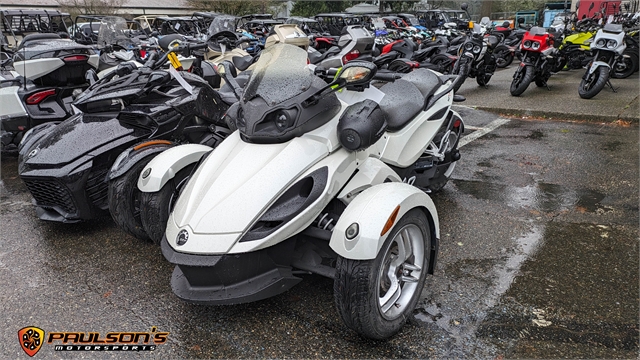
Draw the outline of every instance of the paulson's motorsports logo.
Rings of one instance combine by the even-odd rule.
[[[18,331],[18,337],[22,348],[28,356],[33,357],[40,349],[44,340],[45,331],[41,329],[36,327],[26,327]]]
[[[153,327],[150,332],[110,332],[105,335],[103,335],[98,332],[49,332],[45,338],[45,334],[44,330],[34,327],[27,327],[22,329],[18,333],[21,346],[28,356],[32,357],[38,352],[45,341],[47,345],[54,345],[54,351],[155,351],[158,345],[164,344],[167,340],[169,332],[159,332],[156,327]]]

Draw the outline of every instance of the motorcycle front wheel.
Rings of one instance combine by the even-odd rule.
[[[378,340],[383,340],[397,333],[412,315],[421,293],[429,266],[429,252],[431,248],[431,233],[425,213],[419,209],[413,209],[403,216],[389,233],[376,258],[371,260],[353,260],[338,256],[334,285],[334,298],[337,310],[345,325],[365,337]]]
[[[121,176],[109,182],[108,187],[108,201],[110,213],[114,221],[121,229],[139,239],[144,240],[148,240],[149,238],[143,227],[140,217],[140,199],[141,193],[137,186],[138,179],[143,169],[153,156],[144,158],[134,165],[131,169]]]
[[[527,88],[533,79],[534,75],[534,70],[533,66],[525,66],[524,69],[520,69],[520,70],[513,80],[510,87],[510,92],[512,96],[520,96]]]
[[[143,228],[151,241],[159,246],[165,233],[167,223],[169,216],[182,189],[186,184],[192,171],[196,164],[189,165],[177,172],[175,176],[171,179],[157,192],[142,192],[140,198],[140,216]]]
[[[609,77],[609,69],[604,66],[599,66],[595,72],[591,74],[586,76],[586,79],[582,79],[579,86],[578,92],[580,97],[584,99],[589,99],[593,97],[599,93],[603,89],[607,82]]]
[[[487,74],[478,74],[476,78],[476,81],[479,86],[486,86],[489,82],[492,76],[493,75]]]

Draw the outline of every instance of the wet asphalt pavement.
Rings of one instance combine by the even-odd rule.
[[[439,260],[435,275],[428,278],[416,314],[398,335],[383,343],[363,340],[343,326],[333,306],[332,280],[309,274],[299,285],[279,296],[252,304],[221,307],[196,306],[182,302],[172,294],[169,282],[172,270],[157,247],[139,241],[119,231],[108,216],[94,221],[68,225],[38,221],[29,194],[17,175],[17,158],[3,156],[0,207],[1,234],[0,261],[0,303],[2,307],[0,353],[3,358],[26,358],[17,341],[17,331],[26,326],[37,326],[48,332],[150,332],[152,327],[169,332],[169,341],[150,353],[96,352],[56,352],[46,343],[35,358],[59,357],[282,358],[638,358],[639,256],[638,242],[639,204],[638,126],[511,119],[495,123],[498,116],[458,106],[469,129],[465,136],[500,123],[499,127],[464,145],[451,182],[433,197],[440,215],[441,239]]]

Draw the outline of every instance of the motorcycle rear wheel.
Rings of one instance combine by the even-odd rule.
[[[513,61],[515,56],[514,55],[511,51],[505,50],[506,51],[501,51],[494,53],[497,68],[505,68],[510,65]]]
[[[523,70],[522,68],[513,80],[510,87],[510,92],[512,96],[520,96],[527,88],[533,79],[534,74],[534,70],[532,66],[525,66]]]
[[[579,86],[578,92],[580,97],[584,99],[589,99],[593,97],[599,93],[603,89],[606,84],[609,77],[609,70],[606,66],[601,66],[592,74],[587,76],[587,79],[582,79]]]
[[[611,74],[611,78],[626,78],[630,76],[634,73],[636,68],[638,65],[638,52],[629,51],[625,50],[624,55],[629,55],[629,58],[622,58],[622,64],[616,63]]]

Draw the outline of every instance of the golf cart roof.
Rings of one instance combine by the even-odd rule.
[[[70,16],[69,13],[61,12],[57,10],[40,10],[15,9],[11,10],[1,10],[1,13],[6,16],[18,16],[22,15],[29,16],[39,15],[52,16]]]

